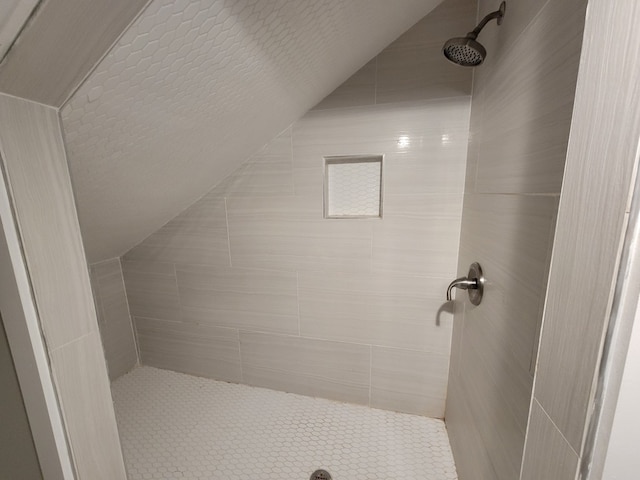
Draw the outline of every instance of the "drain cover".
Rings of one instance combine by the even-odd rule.
[[[332,478],[330,474],[325,470],[319,469],[312,473],[310,480],[332,480]]]

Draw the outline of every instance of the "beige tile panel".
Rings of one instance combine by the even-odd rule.
[[[107,376],[105,362],[99,336],[96,331],[51,352],[52,370],[56,380],[57,390],[79,478],[102,480],[125,480],[126,476]]]
[[[128,252],[124,257],[129,260],[176,263],[188,263],[222,265],[229,265],[228,237],[226,223],[225,203],[223,198],[214,198],[207,196],[197,202]]]
[[[377,58],[378,67],[376,98],[378,104],[462,96],[471,95],[471,88],[472,70],[463,68],[448,61],[442,53],[442,47],[445,40],[419,46],[411,46],[386,50],[380,53]],[[457,35],[453,29],[449,35]]]
[[[475,92],[483,92],[482,105],[474,104],[483,109],[483,124],[480,142],[476,187],[478,192],[513,192],[558,193],[561,185],[582,40],[582,32],[586,3],[582,0],[573,0],[566,2],[549,2],[513,46],[494,67],[486,78],[479,78],[475,84]],[[533,48],[541,52],[538,61],[534,61]]]
[[[14,95],[57,107],[61,107],[64,102],[148,2],[147,0],[119,0],[105,3],[100,1],[74,0],[56,0],[41,3],[20,36],[20,40],[11,48],[0,70],[0,90]]]
[[[293,126],[293,135],[294,157],[298,148],[312,146],[338,146],[354,144],[376,144],[382,142],[392,145],[399,149],[408,148],[398,144],[398,137],[402,135],[409,136],[409,148],[423,147],[428,149],[431,145],[424,143],[434,139],[441,140],[441,135],[456,129],[463,129],[468,121],[469,109],[469,96],[460,97],[405,103],[394,105],[379,105],[337,110],[311,111]]]
[[[205,197],[222,196],[260,196],[293,194],[292,134],[290,127],[263,147],[259,152],[251,157],[233,173],[219,184]]]
[[[178,288],[185,321],[257,331],[292,334],[298,334],[298,307],[296,274],[292,272],[284,272],[238,268],[177,265]]]
[[[544,411],[538,402],[533,400],[527,443],[523,464],[521,480],[538,480],[543,479],[566,480],[574,480],[579,466],[579,460],[578,456]]]
[[[273,155],[253,156],[243,165],[214,189],[215,193],[229,197],[248,196],[263,196],[293,194],[293,169],[291,151],[289,154],[277,156]]]
[[[125,260],[122,266],[131,316],[153,318],[177,321],[181,319],[181,315],[177,284],[173,265],[149,262],[132,262]]]
[[[537,339],[536,335],[542,316],[558,201],[555,196],[493,195],[472,194],[465,197],[458,276],[466,275],[470,262],[477,261],[483,266],[486,279],[485,295],[480,308],[467,308],[465,319],[472,335],[483,335],[488,332],[488,340],[496,345],[495,355],[508,359],[508,363],[525,372],[529,371]],[[463,291],[456,291],[456,298],[468,302],[467,297]]]
[[[452,354],[455,373],[450,381],[458,383],[455,391],[469,399],[468,406],[474,417],[474,426],[485,444],[484,448],[498,479],[512,479],[518,476],[522,455],[533,381],[530,369],[536,338],[536,327],[541,319],[557,202],[557,198],[551,196],[492,195],[468,194],[465,198],[458,275],[466,275],[469,263],[477,260],[483,267],[486,279],[485,294],[481,306],[474,307],[468,301],[466,292],[456,291],[456,304],[464,303],[464,320],[456,317],[456,340]]]
[[[384,200],[384,219],[401,218],[410,218],[418,220],[436,217],[451,218],[461,218],[462,214],[463,198],[463,194],[394,194],[386,193]]]
[[[479,39],[487,50],[488,54],[483,69],[475,69],[474,80],[488,74],[487,70],[493,69],[495,64],[502,62],[502,56],[511,50],[518,38],[526,34],[527,27],[539,13],[548,0],[529,0],[525,1],[509,1],[506,6],[506,13],[503,23],[499,27],[494,20],[483,30]],[[500,3],[493,0],[478,0],[478,10],[479,20],[489,13],[498,9]],[[556,2],[557,3],[570,3],[574,0]]]
[[[449,351],[452,317],[444,301],[444,293],[449,280],[445,278],[433,278],[400,276],[385,274],[329,274],[320,276],[301,272],[299,276],[300,326],[302,336],[333,340],[420,350],[447,355]]]
[[[98,264],[91,265],[90,272],[95,295],[99,323],[101,327],[117,321],[121,319],[129,319],[129,314],[127,300],[120,263],[118,259],[114,259]]]
[[[119,259],[113,259],[108,261],[92,265],[90,270],[95,291],[96,302],[101,336],[108,368],[110,380],[113,380],[132,369],[138,362],[137,349],[125,289],[124,282]]]
[[[590,2],[585,39],[599,39],[583,51],[576,97],[554,248],[536,378],[535,397],[576,452],[582,448],[586,422],[593,402],[594,382],[602,352],[602,342],[610,317],[612,291],[619,266],[621,242],[626,230],[626,216],[638,155],[638,133],[640,129],[640,93],[636,79],[640,64],[640,38],[637,26],[640,13],[635,3]],[[628,48],[619,49],[619,37],[629,39]]]
[[[0,95],[0,148],[19,231],[42,326],[48,347],[54,349],[98,329],[90,282],[61,132],[56,110],[33,103],[4,95]]]
[[[477,5],[475,0],[445,0],[426,16],[399,37],[386,48],[383,52],[390,52],[396,49],[401,49],[414,46],[423,46],[439,42],[441,48],[446,40],[454,36],[463,36],[466,32],[471,30],[476,23]]]
[[[297,196],[233,198],[228,200],[228,217],[232,264],[236,266],[273,269],[290,271],[300,269],[330,271],[369,271],[371,259],[371,237],[372,219],[347,221],[322,219],[322,197],[315,199]]]
[[[241,382],[241,371],[239,347],[237,330],[206,325],[198,325],[160,320],[135,317],[135,321],[138,337],[142,364],[155,367],[226,381]]]
[[[377,347],[372,347],[371,385],[371,407],[439,418],[444,418],[445,404],[449,358],[448,354],[438,354]]]
[[[533,379],[526,373],[508,371],[509,364],[500,358],[496,360],[484,351],[496,347],[492,345],[485,348],[487,341],[486,337],[466,341],[462,353],[460,374],[461,392],[467,398],[473,413],[475,426],[481,437],[496,474],[495,478],[501,480],[510,480],[518,477],[524,444],[529,402]],[[463,334],[465,339],[470,338],[470,334],[466,330]],[[521,409],[519,416],[514,415],[514,410]],[[473,321],[465,318],[466,326]]]
[[[381,222],[374,225],[372,251],[372,271],[376,273],[388,273],[452,278],[456,270],[460,219],[435,216],[431,218],[386,218]]]
[[[472,408],[474,401],[464,390],[458,379],[454,375],[449,383],[446,407],[445,420],[453,453],[459,480],[489,480],[498,479],[488,452],[486,449],[487,445],[480,434],[476,424],[478,417]]]
[[[321,199],[323,180],[323,156],[335,155],[384,154],[383,184],[386,193],[461,193],[463,188],[469,116],[469,97],[458,97],[448,99],[397,105],[386,105],[348,109],[313,112],[308,114],[294,126],[293,148],[295,192],[299,195],[311,195]]]
[[[376,60],[375,58],[366,64],[314,107],[312,110],[320,110],[327,109],[369,105],[375,104],[376,82]]]
[[[240,340],[244,383],[252,385],[295,393],[367,405],[369,401],[370,350],[368,346],[276,335],[245,332],[240,332]]]
[[[261,148],[257,155],[260,156],[278,156],[291,154],[292,129],[291,125]]]

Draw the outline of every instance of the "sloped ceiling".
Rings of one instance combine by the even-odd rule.
[[[439,4],[440,0],[213,0],[197,2],[186,0],[153,0],[129,28],[61,111],[82,231],[90,263],[123,254],[208,191],[260,147],[301,116],[383,48]]]

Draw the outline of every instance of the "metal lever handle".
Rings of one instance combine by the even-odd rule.
[[[464,290],[468,290],[469,298],[470,302],[474,305],[479,305],[482,299],[485,281],[482,270],[479,264],[476,262],[471,265],[467,277],[462,277],[455,280],[448,286],[446,296],[447,301],[452,301],[452,295],[451,295],[453,288],[459,288]]]
[[[462,277],[457,279],[450,283],[448,287],[446,297],[448,302],[452,300],[451,293],[454,287],[465,290],[470,289],[478,289],[478,284],[477,279],[469,279],[466,277]]]

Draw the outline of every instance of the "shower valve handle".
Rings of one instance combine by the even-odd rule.
[[[476,262],[471,265],[467,277],[461,277],[451,282],[447,289],[446,297],[447,301],[452,301],[452,296],[451,294],[454,287],[468,291],[470,301],[474,305],[479,305],[482,299],[483,293],[483,289],[485,280],[480,265]]]

